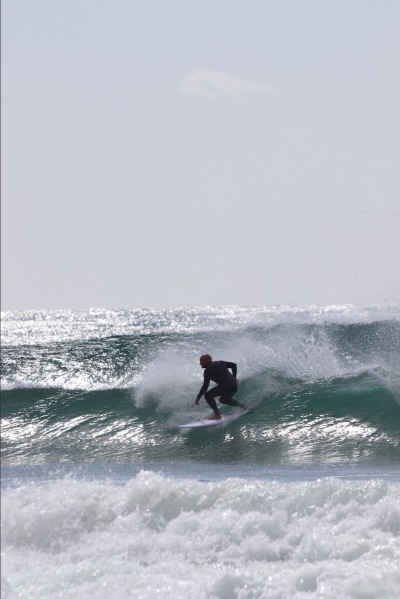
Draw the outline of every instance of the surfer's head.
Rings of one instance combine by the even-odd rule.
[[[206,368],[212,361],[212,357],[208,354],[205,354],[200,356],[200,364],[202,368]]]

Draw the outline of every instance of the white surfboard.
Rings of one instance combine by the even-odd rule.
[[[247,414],[251,413],[251,409],[245,410],[239,408],[239,409],[223,414],[221,414],[221,419],[216,420],[204,419],[184,424],[176,425],[178,428],[183,429],[201,428],[226,424],[238,418]]]

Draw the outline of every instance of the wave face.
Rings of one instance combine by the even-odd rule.
[[[326,463],[398,463],[400,456],[400,317],[397,306],[379,307],[332,306],[303,308],[289,307],[210,307],[161,311],[141,310],[62,312],[23,312],[2,314],[2,464],[39,464],[55,462],[108,462],[119,463],[159,460],[193,460],[210,462],[271,464]],[[238,420],[227,427],[216,427],[210,432],[180,434],[173,425],[208,415],[204,399],[199,408],[193,404],[203,378],[197,357],[206,351],[215,358],[237,362],[240,385],[237,398],[256,408],[254,413]]]

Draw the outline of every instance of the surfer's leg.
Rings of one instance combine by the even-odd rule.
[[[248,409],[246,405],[241,403],[234,399],[233,400],[233,396],[236,392],[236,389],[232,391],[227,391],[222,394],[219,401],[224,404],[236,407],[239,407],[243,409]]]
[[[206,401],[210,407],[214,412],[215,417],[220,417],[220,413],[215,400],[214,398],[220,395],[220,391],[217,386],[207,391],[204,396]]]

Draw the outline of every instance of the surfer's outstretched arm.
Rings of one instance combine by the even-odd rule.
[[[204,381],[202,386],[197,396],[195,401],[196,405],[198,405],[200,401],[201,398],[207,390],[210,383],[210,378],[206,372],[204,372]]]

